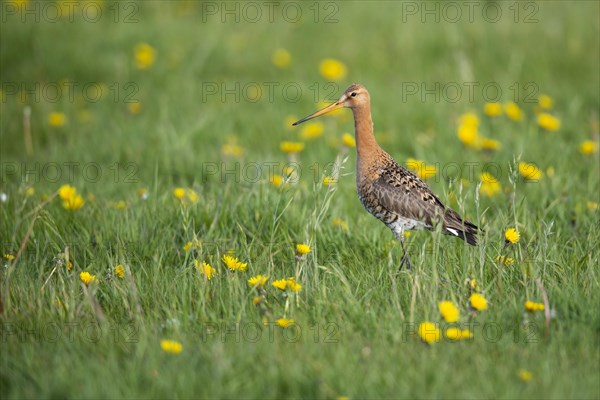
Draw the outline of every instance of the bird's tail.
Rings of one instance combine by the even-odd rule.
[[[465,241],[469,244],[474,246],[478,244],[478,239],[477,235],[479,231],[479,228],[471,222],[464,220],[454,211],[450,209],[446,211],[444,222],[445,233],[458,237]]]

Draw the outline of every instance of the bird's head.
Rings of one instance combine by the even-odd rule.
[[[343,107],[354,109],[369,104],[370,100],[369,94],[364,86],[355,83],[348,87],[337,101],[322,109],[292,124],[294,126],[309,120],[320,116]]]

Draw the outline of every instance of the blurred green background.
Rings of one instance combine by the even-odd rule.
[[[1,1],[0,6],[0,113],[2,288],[0,391],[5,398],[40,397],[321,397],[599,398],[599,208],[600,182],[598,147],[600,2],[594,1],[331,1],[315,2],[158,1]],[[377,140],[400,164],[413,157],[437,168],[427,181],[440,198],[485,229],[481,246],[473,249],[440,234],[414,233],[408,238],[414,269],[398,273],[399,249],[390,232],[362,209],[354,191],[354,150],[341,146],[343,132],[354,132],[350,109],[318,121],[319,137],[307,138],[304,125],[293,129],[289,123],[334,100],[353,82],[363,83],[370,92]],[[237,330],[236,324],[260,324],[266,310],[252,304],[259,291],[246,283],[254,274],[268,274],[269,323],[280,317],[293,318],[304,333],[298,341],[285,340],[281,328],[255,342],[207,331],[207,326]],[[438,301],[451,300],[460,305],[462,323],[474,323],[472,341],[422,344],[414,325],[426,320],[439,322]],[[465,112],[477,115],[480,135],[499,142],[494,150],[464,144],[456,135]],[[86,204],[74,212],[54,197],[64,183],[75,186]],[[471,278],[489,301],[489,309],[479,314],[468,308]],[[290,158],[300,163],[299,183],[272,184]],[[284,299],[270,282],[295,275],[303,290]],[[334,160],[348,157],[335,190],[321,185]],[[544,314],[524,311],[525,300],[541,302],[546,292],[553,317],[547,329]],[[559,129],[545,129],[538,121],[543,94],[554,103],[544,111],[559,120]],[[230,272],[220,260],[230,250],[249,266],[247,272]],[[479,191],[480,173],[487,170],[497,179],[497,187],[489,197]],[[518,171],[518,161],[534,163],[542,178],[527,181]],[[302,141],[306,147],[295,159],[280,150],[281,141]],[[209,281],[195,268],[194,260],[209,262],[219,273]],[[184,345],[181,354],[165,354],[159,340],[175,339]],[[522,233],[518,245],[504,247],[504,230],[512,226]],[[309,243],[313,251],[301,260],[294,258],[295,243]],[[180,201],[173,195],[176,187],[191,189],[197,198]],[[502,116],[491,117],[483,111],[486,103],[500,103]],[[78,277],[84,270],[96,275],[96,284],[84,287]],[[499,328],[502,337],[495,341],[480,328],[486,324]],[[91,341],[84,324],[99,326],[104,334]],[[48,324],[57,324],[60,333],[54,341],[43,334]],[[505,114],[510,101],[524,114],[515,120]],[[117,263],[125,266],[125,279],[114,275]],[[74,322],[74,340],[64,332]],[[198,238],[204,245],[182,249]],[[511,257],[510,266],[496,257]]]

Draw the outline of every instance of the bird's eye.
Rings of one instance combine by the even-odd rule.
[[[357,93],[356,92],[352,92],[351,95],[352,97],[356,97]]]

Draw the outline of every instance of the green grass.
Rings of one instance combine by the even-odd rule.
[[[496,2],[504,13],[496,24],[483,19],[479,2],[472,24],[466,14],[456,23],[407,14],[406,5],[425,7],[424,3],[377,2],[321,3],[318,23],[309,4],[302,4],[303,17],[296,23],[286,22],[277,11],[269,23],[266,8],[259,22],[220,20],[220,15],[208,15],[200,2],[139,2],[133,9],[105,0],[104,18],[93,24],[76,15],[73,23],[26,20],[5,13],[0,40],[2,177],[0,189],[9,199],[0,205],[1,254],[21,255],[16,261],[2,260],[0,390],[3,398],[44,397],[165,397],[256,398],[307,397],[600,398],[597,367],[600,360],[599,213],[586,205],[599,201],[600,179],[598,153],[584,157],[577,150],[582,140],[598,140],[599,32],[597,2],[521,2],[518,24],[510,2]],[[287,115],[306,116],[327,93],[334,99],[353,81],[363,83],[371,93],[375,129],[382,146],[401,163],[411,156],[438,166],[438,175],[427,182],[442,200],[485,229],[480,246],[473,248],[454,238],[435,233],[414,233],[407,239],[414,268],[397,272],[401,251],[389,230],[363,210],[356,196],[354,178],[355,154],[350,153],[335,191],[319,184],[340,151],[332,142],[353,129],[349,110],[340,118],[324,117],[325,135],[308,143],[299,157],[301,176],[299,183],[278,189],[269,184],[269,163],[275,163],[277,174],[286,162],[278,143],[297,139],[301,129],[284,126]],[[449,299],[461,308],[461,324],[472,328],[473,340],[424,345],[415,332],[422,321],[441,322],[437,302]],[[481,134],[501,141],[502,148],[492,153],[465,149],[456,136],[456,119],[469,110],[481,116]],[[488,118],[481,112],[486,99],[481,89],[490,81],[503,90],[499,101],[515,100],[526,113],[523,122]],[[64,92],[55,103],[40,91],[62,81],[104,84],[104,98],[88,102],[77,88],[72,99]],[[535,100],[541,92],[552,96],[562,128],[546,133],[535,124]],[[66,211],[59,200],[43,201],[68,182],[87,198],[82,210]],[[331,88],[319,74],[318,63],[329,56],[345,62],[348,76]],[[222,99],[223,89],[236,85],[276,83],[272,98],[264,91],[255,103],[239,91]],[[255,274],[267,274],[268,325],[262,325],[264,308],[252,304],[257,292],[246,283]],[[135,68],[132,49],[142,41],[157,49],[156,63],[146,72]],[[469,279],[476,279],[490,305],[486,312],[468,313]],[[483,169],[496,175],[503,189],[493,197],[478,196],[477,183]],[[522,304],[527,300],[542,302],[544,290],[555,315],[546,329],[544,313],[527,314]],[[541,181],[527,182],[514,171],[519,159],[537,164],[545,173]],[[295,275],[303,287],[298,294],[284,299],[270,282]],[[249,266],[246,272],[229,273],[220,258],[230,249]],[[23,133],[23,105],[30,105],[34,153],[27,154]],[[178,186],[193,188],[201,198],[184,208],[171,193]],[[289,49],[293,63],[282,71],[271,64],[271,53],[278,47]],[[194,269],[193,259],[208,261],[220,273],[208,282]],[[455,102],[441,88],[428,95],[420,87],[435,88],[436,81],[465,89]],[[241,158],[223,156],[220,149],[233,135],[245,151]],[[516,226],[522,235],[518,245],[503,248],[504,229]],[[160,339],[179,340],[185,349],[177,356],[161,351]],[[143,108],[138,115],[129,114],[125,96],[133,89]],[[50,127],[47,114],[62,111],[69,119],[64,127]],[[281,91],[285,84],[297,84],[303,91],[296,102]],[[313,251],[300,261],[295,258],[295,243],[309,243]],[[39,92],[20,102],[14,91],[38,84]],[[81,270],[97,275],[97,282],[86,289],[79,280]],[[284,331],[273,323],[285,313],[297,326]],[[514,266],[501,266],[495,261],[500,253],[514,258]],[[117,263],[127,267],[124,280],[110,276]],[[181,247],[196,238],[203,242],[201,247],[186,253]],[[338,23],[324,24],[324,14],[334,10]],[[534,374],[529,383],[518,379],[521,368]],[[331,223],[338,216],[348,224],[347,232]],[[138,23],[124,23],[125,14],[134,10]],[[135,191],[147,187],[150,198],[141,201]],[[74,269],[69,273],[64,264],[66,247]],[[534,10],[536,22],[523,23],[524,14]],[[402,91],[415,83],[420,91],[413,96]],[[205,89],[216,82],[219,94],[209,96]],[[127,201],[126,210],[113,207],[118,200]],[[466,91],[476,82],[473,99]]]

